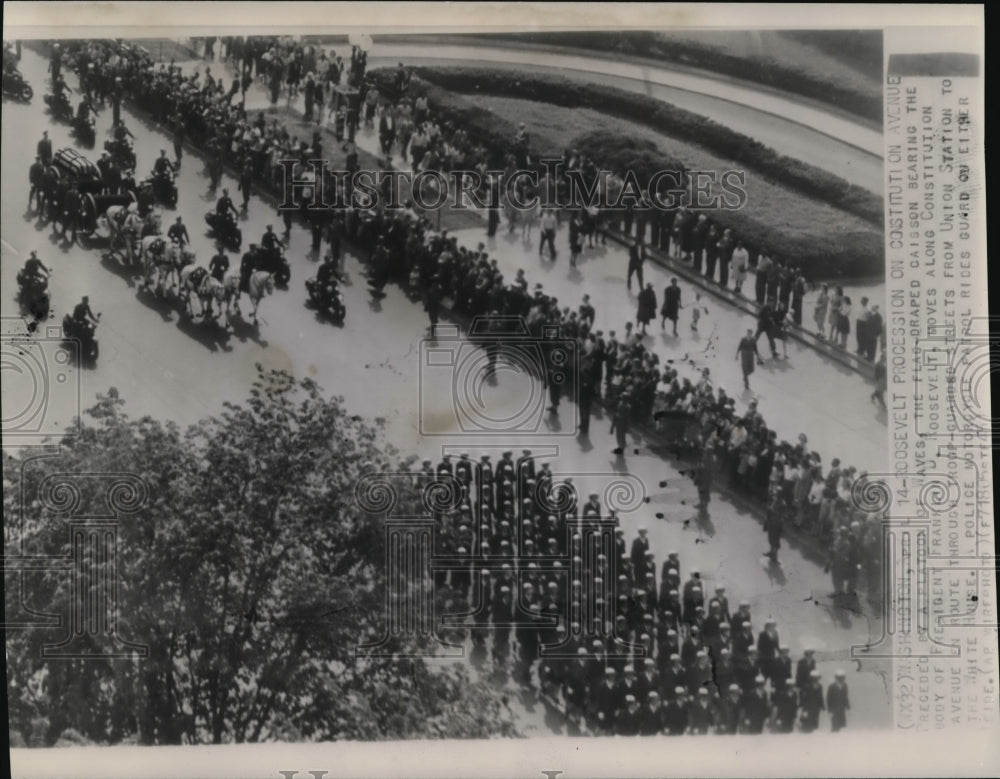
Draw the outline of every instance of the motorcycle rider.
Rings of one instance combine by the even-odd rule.
[[[175,171],[173,164],[167,156],[165,149],[160,149],[160,155],[154,163],[153,175],[154,181],[158,181],[168,185],[173,181]]]
[[[36,251],[32,250],[28,259],[18,276],[18,281],[25,287],[29,289],[37,287],[43,289],[47,284],[48,277],[51,272],[38,257]]]
[[[93,109],[89,99],[86,95],[79,103],[76,116],[76,120],[79,125],[84,125],[89,123],[91,117],[91,113]]]
[[[72,320],[79,328],[94,327],[98,324],[98,319],[92,312],[89,305],[89,297],[85,295],[80,302],[74,308],[72,316]]]
[[[279,247],[286,248],[283,243],[273,231],[273,225],[267,225],[266,230],[262,237],[261,244],[262,249],[268,253],[277,255]]]
[[[54,75],[52,81],[52,107],[56,108],[60,105],[66,109],[68,113],[72,114],[72,108],[66,93],[72,91],[61,75]]]
[[[228,224],[229,231],[232,231],[238,212],[229,196],[229,190],[224,187],[222,195],[217,202],[216,207],[216,215]]]
[[[317,270],[317,276],[310,284],[310,291],[320,305],[324,308],[328,308],[338,299],[340,277],[338,273],[337,264],[332,255],[328,253]]]

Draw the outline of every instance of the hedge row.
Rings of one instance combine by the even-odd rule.
[[[777,226],[766,225],[744,211],[714,211],[710,218],[723,228],[731,228],[738,239],[743,241],[753,256],[765,249],[772,255],[800,265],[807,270],[807,277],[813,280],[850,276],[870,276],[884,268],[882,234],[872,230],[847,233],[819,232],[807,235],[785,233]],[[658,162],[650,159],[657,153],[655,145],[645,139],[637,139],[601,131],[594,131],[574,139],[574,146],[582,153],[601,162],[600,167],[607,167],[607,159],[600,156],[604,150],[610,150],[616,159],[641,158],[649,160],[652,167],[668,165],[668,161],[661,157]]]
[[[882,108],[881,94],[864,95],[831,79],[825,79],[768,57],[748,58],[727,53],[718,48],[692,41],[662,40],[655,32],[635,31],[614,33],[581,31],[560,33],[505,33],[488,36],[492,43],[505,39],[537,44],[566,46],[588,50],[643,57],[690,66],[750,81],[817,100],[871,121],[882,122]],[[856,35],[858,31],[850,31],[847,35]],[[881,60],[878,77],[881,81]]]
[[[781,154],[766,145],[710,119],[647,96],[608,86],[582,83],[557,76],[514,73],[510,71],[460,67],[418,67],[414,71],[424,80],[458,93],[477,93],[538,101],[569,108],[590,108],[645,125],[658,132],[695,144],[767,177],[784,187],[829,204],[881,228],[884,222],[884,205],[881,197],[820,168]]]
[[[796,236],[783,233],[779,226],[765,225],[744,211],[713,212],[713,219],[723,228],[731,228],[752,254],[765,249],[771,254],[800,264],[814,280],[851,276],[870,276],[881,273],[884,266],[884,248],[880,232],[872,231],[836,234],[822,233]],[[425,96],[437,120],[451,122],[454,127],[463,129],[472,143],[483,146],[490,158],[491,167],[502,168],[505,155],[511,151],[517,130],[516,124],[471,103],[460,95],[423,80],[420,74],[415,74],[408,89],[409,97]],[[681,170],[684,166],[662,155],[649,140],[615,135],[602,140],[591,134],[575,140],[593,150],[595,162],[605,170],[611,164],[629,165],[629,160],[637,160],[653,169]],[[394,68],[370,71],[378,87],[389,92],[393,90]],[[533,151],[554,148],[554,143],[532,131],[531,135]],[[613,159],[606,159],[604,154],[610,154]]]

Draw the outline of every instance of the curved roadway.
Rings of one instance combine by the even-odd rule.
[[[851,183],[879,194],[883,191],[883,138],[881,133],[836,114],[763,90],[755,90],[734,82],[685,72],[614,60],[609,58],[470,44],[464,45],[375,41],[369,52],[369,67],[392,65],[399,61],[416,66],[464,65],[540,71],[588,81],[644,94],[705,116],[752,137],[782,153],[835,173]]]

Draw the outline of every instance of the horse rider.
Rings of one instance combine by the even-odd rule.
[[[173,240],[179,243],[181,248],[191,242],[185,225],[183,224],[182,217],[178,216],[174,224],[168,230],[168,237]],[[170,164],[168,159],[167,164]]]
[[[249,291],[249,281],[253,272],[258,269],[259,259],[258,248],[256,244],[250,244],[248,251],[244,253],[241,260],[240,273],[240,290],[245,293]]]
[[[211,259],[209,263],[209,270],[213,278],[221,282],[223,281],[224,277],[230,266],[228,255],[220,245],[216,254]]]
[[[74,308],[72,316],[72,320],[78,325],[82,327],[91,325],[96,326],[99,320],[95,317],[90,308],[89,303],[89,297],[85,295],[81,300]]]
[[[216,207],[216,215],[225,220],[231,225],[235,224],[235,220],[239,213],[235,207],[229,195],[229,190],[224,187],[222,195],[217,202]]]

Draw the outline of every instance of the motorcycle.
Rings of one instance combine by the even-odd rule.
[[[105,142],[104,147],[111,157],[123,172],[128,171],[134,171],[136,166],[136,157],[133,146],[126,138],[122,140],[110,140]]]
[[[17,273],[18,293],[18,300],[36,321],[43,321],[48,319],[50,308],[50,295],[48,291],[48,280],[44,276],[34,275],[26,276],[23,270]]]
[[[346,315],[346,307],[342,291],[338,285],[321,286],[317,278],[313,278],[305,281],[310,303],[317,309],[339,322],[343,321]]]
[[[235,220],[231,220],[217,214],[213,211],[205,214],[205,220],[213,233],[228,247],[236,251],[240,250],[242,242],[242,233]]]
[[[278,286],[286,287],[290,279],[290,267],[288,261],[284,255],[283,250],[280,246],[275,249],[268,251],[261,249],[259,257],[258,269],[267,271],[274,275],[275,282]]]
[[[95,337],[96,324],[89,321],[79,322],[68,314],[64,316],[62,325],[64,340],[69,341],[77,341],[80,346],[80,356],[84,362],[96,363],[98,355],[98,343]],[[96,317],[100,319],[100,313]]]
[[[156,199],[163,203],[169,208],[173,208],[177,205],[178,191],[173,175],[168,173],[162,174],[157,174],[153,173],[143,182],[143,186],[149,187]]]
[[[72,127],[73,133],[79,141],[89,148],[93,148],[96,141],[95,122],[93,118],[88,116],[85,120],[78,114],[73,120]]]
[[[3,72],[2,85],[3,94],[14,99],[26,102],[31,100],[33,96],[33,89],[24,79],[21,73],[16,70]]]
[[[44,95],[44,101],[49,108],[52,115],[56,120],[71,122],[74,115],[72,106],[68,98],[65,93],[60,92],[56,95],[48,94]]]

